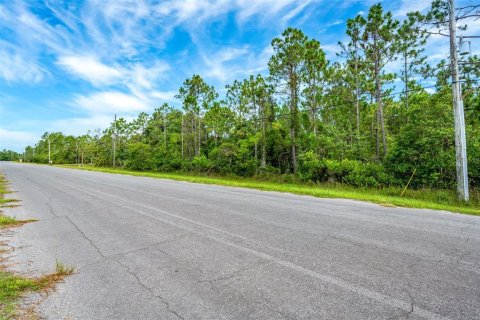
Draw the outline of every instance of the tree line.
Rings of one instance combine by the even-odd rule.
[[[339,43],[340,52],[334,62],[328,61],[320,41],[308,37],[299,29],[289,28],[271,42],[273,53],[268,63],[268,74],[256,74],[226,85],[226,93],[222,100],[216,90],[198,74],[186,79],[175,96],[181,104],[181,109],[163,102],[151,115],[143,112],[130,122],[121,117],[104,130],[97,130],[81,136],[72,136],[57,132],[46,132],[36,144],[25,149],[24,161],[48,163],[48,139],[51,145],[51,160],[55,163],[89,163],[99,166],[112,166],[114,143],[116,166],[136,170],[180,171],[245,176],[279,175],[314,182],[338,182],[356,186],[375,187],[404,185],[414,172],[413,187],[452,188],[455,182],[455,149],[450,64],[446,59],[435,65],[429,64],[424,51],[434,26],[437,33],[445,23],[445,1],[435,0],[429,13],[425,15],[412,11],[404,21],[398,21],[379,4],[372,6],[366,16],[359,15],[347,21],[346,30],[348,41]],[[462,84],[466,123],[470,182],[472,186],[480,186],[480,58],[474,55],[463,59],[461,64]]]

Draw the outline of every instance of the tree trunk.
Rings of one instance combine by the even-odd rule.
[[[265,168],[266,166],[266,149],[265,128],[265,124],[263,121],[262,126],[262,138],[261,163],[261,168]]]
[[[198,120],[198,136],[197,141],[198,139],[198,145],[197,152],[196,156],[200,156],[201,152],[201,122],[201,118],[199,115]]]
[[[384,121],[383,108],[382,103],[382,99],[380,95],[379,110],[379,114],[381,127],[382,135],[383,153],[384,158],[387,154],[387,147],[386,134],[386,130]]]
[[[381,87],[380,74],[380,69],[379,64],[380,62],[378,57],[379,56],[375,57],[375,93],[377,105],[379,123],[380,123],[382,137],[383,151],[383,156],[386,156],[387,152],[386,134],[385,130],[383,110],[382,99]]]
[[[376,142],[376,157],[378,161],[380,158],[380,154],[379,147],[380,149],[379,135],[379,131],[378,127],[379,121],[379,115],[378,108],[375,112],[376,120],[375,128]]]
[[[315,138],[315,142],[317,138],[317,134],[316,119],[316,109],[314,105],[312,108],[312,125],[313,133]]]
[[[357,143],[358,143],[360,135],[360,119],[359,98],[359,94],[358,73],[358,49],[355,41],[355,82],[356,110],[356,125],[357,139]]]
[[[291,128],[290,132],[291,138],[291,153],[292,163],[293,173],[297,173],[297,167],[296,146],[296,119],[297,113],[296,107],[297,99],[296,94],[296,90],[295,86],[292,90],[291,119]]]
[[[192,122],[193,140],[193,156],[196,155],[197,151],[197,132],[196,119],[196,115],[194,114],[192,114]],[[190,156],[190,153],[189,154]]]
[[[163,115],[163,119],[164,121],[163,125],[164,129],[163,131],[164,139],[164,145],[166,151],[167,145],[167,132],[166,125],[167,125],[166,121],[166,117],[167,116]]]
[[[405,91],[405,108],[408,109],[409,101],[408,85],[408,81],[407,64],[408,64],[407,57],[407,49],[405,49],[404,54],[404,73]]]
[[[184,158],[184,118],[182,113],[181,122],[181,151],[182,161]]]

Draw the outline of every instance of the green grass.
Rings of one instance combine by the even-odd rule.
[[[128,175],[169,179],[188,182],[249,188],[268,191],[276,191],[325,198],[338,198],[351,199],[371,202],[386,206],[393,206],[442,210],[473,215],[480,215],[480,196],[475,194],[471,203],[462,203],[458,201],[454,192],[450,190],[407,190],[402,198],[400,196],[401,192],[401,188],[389,188],[377,189],[359,188],[338,184],[324,184],[286,183],[282,181],[263,181],[259,179],[251,178],[209,176],[178,173],[145,172],[133,171],[116,168],[110,168],[89,166],[79,167],[75,165],[61,165],[61,167]]]
[[[0,208],[15,206],[10,204],[10,203],[19,201],[16,199],[10,199],[3,197],[7,194],[11,192],[8,187],[8,182],[5,177],[5,176],[0,173]],[[26,223],[35,221],[37,220],[17,220],[16,218],[3,215],[0,210],[0,229],[22,225]]]
[[[14,218],[8,216],[0,215],[0,228],[3,228],[9,225],[15,224],[19,222]]]
[[[8,205],[9,203],[17,201],[16,199],[10,199],[3,197],[7,194],[11,192],[8,187],[8,182],[5,177],[4,175],[0,174],[0,207],[4,207]],[[0,211],[0,229],[10,226],[16,225],[20,222],[15,219],[15,218],[3,215]]]
[[[20,297],[27,292],[36,291],[42,288],[41,284],[38,280],[25,278],[11,274],[10,272],[0,271],[0,319],[9,319],[13,318],[16,314],[17,306],[17,302]]]
[[[26,294],[30,292],[36,292],[53,288],[56,283],[64,279],[64,277],[73,274],[76,269],[72,266],[67,266],[57,260],[55,273],[50,274],[37,278],[28,278],[16,275],[10,272],[4,270],[0,270],[0,320],[14,318],[19,314],[18,305],[18,301]]]

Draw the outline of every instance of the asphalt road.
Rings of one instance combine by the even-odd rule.
[[[53,271],[55,259],[77,266],[77,272],[39,303],[38,312],[47,319],[480,319],[480,218],[446,212],[385,207],[351,200],[322,199],[279,193],[83,171],[44,166],[1,163],[0,170],[5,173],[23,206],[7,211],[19,218],[40,219],[3,236],[16,248],[12,257],[19,271],[35,275]]]

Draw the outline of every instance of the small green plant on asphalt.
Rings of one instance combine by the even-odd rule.
[[[64,276],[73,274],[75,270],[75,267],[72,265],[66,265],[61,262],[62,261],[56,260],[56,274],[60,276]]]

